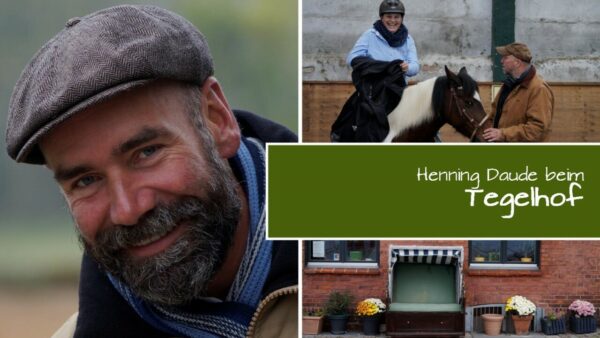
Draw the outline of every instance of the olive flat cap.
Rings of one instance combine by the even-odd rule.
[[[511,55],[525,62],[530,63],[532,58],[531,52],[526,44],[518,42],[516,42],[503,46],[495,47],[498,53],[503,56]]]
[[[213,61],[205,38],[190,22],[175,13],[153,6],[141,6],[123,5],[104,9],[83,17],[68,20],[65,27],[39,50],[23,71],[15,87],[10,101],[6,135],[7,149],[10,156],[17,161],[38,164],[45,162],[38,145],[39,140],[54,127],[85,108],[114,96],[122,92],[158,79],[169,79],[202,85],[207,78],[213,74]]]

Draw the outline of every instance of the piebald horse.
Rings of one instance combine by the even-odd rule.
[[[388,116],[390,130],[383,142],[432,142],[439,129],[446,123],[450,124],[459,132],[473,142],[483,141],[483,131],[493,125],[484,110],[480,98],[476,81],[468,75],[464,66],[456,75],[445,66],[446,75],[429,79],[408,87],[404,91],[400,103]]]

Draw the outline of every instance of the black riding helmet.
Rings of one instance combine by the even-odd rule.
[[[383,14],[390,13],[398,13],[404,16],[405,12],[405,8],[403,4],[400,0],[383,0],[380,5],[379,10],[379,14],[380,18]]]

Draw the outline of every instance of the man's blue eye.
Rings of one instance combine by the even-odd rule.
[[[150,146],[143,149],[142,149],[140,153],[142,157],[148,157],[154,154],[158,149],[158,147],[156,146]]]
[[[93,176],[84,176],[76,181],[76,187],[81,188],[86,187],[92,184],[97,181],[97,177]]]

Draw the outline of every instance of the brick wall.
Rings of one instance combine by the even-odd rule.
[[[521,294],[532,300],[539,307],[565,310],[572,301],[579,298],[591,301],[596,307],[600,306],[600,241],[541,241],[540,272],[493,271],[485,272],[478,270],[469,270],[465,271],[466,305],[474,305],[492,303],[503,303],[510,295]]]
[[[380,265],[379,269],[352,269],[330,268],[309,268],[305,266],[303,270],[303,305],[306,307],[317,307],[323,304],[332,290],[349,290],[354,296],[355,300],[354,304],[365,298],[380,298],[386,302],[388,282],[388,270],[387,266],[389,258],[389,244],[414,245],[461,246],[467,246],[467,241],[380,241]]]
[[[458,245],[465,247],[464,279],[465,283],[465,301],[467,306],[494,303],[502,303],[511,295],[520,294],[532,300],[539,306],[546,308],[557,308],[565,310],[572,301],[579,298],[588,300],[598,307],[600,303],[600,241],[542,241],[540,248],[540,271],[488,270],[470,270],[466,261],[468,257],[468,241],[453,241],[380,241],[380,269],[316,269],[304,267],[303,280],[303,306],[308,307],[322,306],[331,290],[349,290],[355,297],[355,303],[363,298],[374,297],[386,299],[389,248],[389,244],[413,245],[453,246]]]

